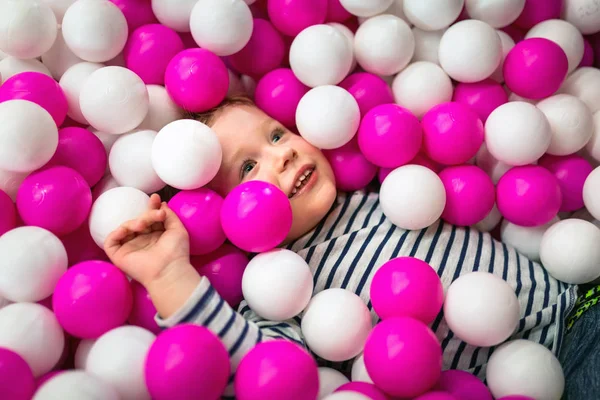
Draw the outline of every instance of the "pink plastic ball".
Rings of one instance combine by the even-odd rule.
[[[158,23],[158,22],[152,10],[151,1],[145,0],[109,0],[121,10],[125,17],[127,22],[129,33],[133,32],[134,30],[143,25]]]
[[[223,203],[223,198],[213,191],[206,188],[198,188],[200,189],[178,192],[168,203],[169,206],[180,219],[188,232],[190,243],[190,255],[197,255],[207,254],[219,248],[226,240],[225,234],[221,225],[220,214]]]
[[[440,379],[434,389],[446,392],[454,396],[459,400],[494,400],[489,390],[483,382],[475,376],[465,371],[459,370],[448,370],[442,372]]]
[[[0,189],[0,236],[5,233],[17,227],[17,218],[16,209],[14,204],[11,198],[5,192]]]
[[[268,14],[271,21],[279,31],[288,36],[297,36],[301,31],[310,26],[324,23],[327,15],[328,7],[328,0],[268,0]]]
[[[346,21],[353,16],[341,5],[340,0],[328,0],[328,4],[326,18],[326,22],[338,22],[340,23]]]
[[[105,173],[107,165],[107,153],[101,140],[91,132],[86,129],[75,127],[62,128],[58,132],[59,140],[57,149],[53,156],[46,166],[65,166],[73,169],[83,176],[90,187],[94,186],[101,180]]]
[[[551,19],[559,19],[561,14],[563,0],[526,0],[524,8],[519,17],[515,20],[514,24],[525,30],[529,30],[535,25],[543,21]]]
[[[316,362],[303,348],[292,342],[285,340],[273,340],[260,343],[250,350],[241,361],[237,370],[234,384],[236,395],[239,400],[254,400],[275,399],[298,400],[315,400],[319,389],[318,371]]]
[[[166,67],[172,58],[184,49],[184,44],[177,32],[170,28],[157,23],[142,26],[133,31],[129,37],[123,52],[126,67],[134,72],[147,84],[164,84]]]
[[[380,167],[395,168],[407,163],[415,157],[421,148],[423,134],[419,120],[410,111],[396,104],[385,104],[374,107],[362,119],[357,136],[360,150],[370,162]]]
[[[458,83],[454,90],[453,101],[467,105],[475,111],[484,124],[491,112],[501,105],[508,102],[508,96],[502,85],[495,81],[489,78],[483,81],[472,83]]]
[[[365,188],[375,177],[377,173],[377,167],[369,161],[359,149],[357,141],[354,139],[340,148],[322,151],[330,164],[334,173],[336,185],[339,190],[350,192],[359,190]]]
[[[58,370],[56,371],[51,371],[43,375],[39,378],[37,379],[36,384],[36,389],[38,389],[45,383],[56,376],[66,371],[62,370]],[[65,348],[67,347],[66,345]]]
[[[245,253],[233,246],[226,243],[215,251],[207,255],[191,257],[190,262],[196,269],[201,276],[206,276],[209,281],[218,293],[231,307],[236,308],[243,299],[242,286],[242,279],[244,271],[249,261]]]
[[[70,167],[56,166],[34,172],[24,179],[17,193],[16,203],[20,216],[27,225],[37,226],[46,229],[59,236],[69,234],[78,228],[87,218],[91,209],[92,201],[92,195],[90,187],[82,176]]]
[[[495,203],[495,188],[491,179],[483,170],[476,166],[470,165],[464,165],[462,166],[448,167],[440,172],[439,176],[446,190],[446,202],[444,210],[441,217],[448,222],[454,225],[463,226],[469,226],[477,223],[484,219],[492,209]]]
[[[526,32],[524,31],[520,28],[513,24],[507,26],[500,29],[511,37],[515,43],[517,43],[521,41],[525,38]]]
[[[281,244],[290,231],[292,224],[292,209],[288,197],[277,187],[269,183],[261,181],[248,181],[237,186],[228,194],[223,203],[220,215],[222,226],[227,238],[237,247],[243,250],[254,253],[266,252]]]
[[[413,400],[462,400],[448,393],[440,391],[435,391],[433,392],[429,392],[420,396],[417,397]]]
[[[97,338],[112,329],[124,324],[132,308],[132,294],[127,277],[117,267],[110,263],[102,261],[86,261],[72,267],[58,280],[53,297],[53,309],[59,322],[66,332],[78,338],[89,339]]]
[[[198,44],[195,41],[191,33],[192,32],[178,32],[178,34],[181,39],[185,49],[194,48],[199,48]]]
[[[67,252],[67,256],[69,265],[70,266],[86,261],[96,260],[101,261],[110,261],[103,249],[96,244],[91,235],[88,220],[86,220],[73,232],[60,238]]]
[[[257,106],[274,119],[280,122],[288,128],[293,128],[296,124],[295,117],[297,106],[301,99],[310,89],[299,81],[295,76],[292,70],[288,68],[279,68],[268,73],[259,80],[255,92],[255,101]]]
[[[435,172],[439,173],[443,167],[437,163],[429,158],[425,155],[420,152],[411,160],[406,164],[414,164],[423,166],[430,169]],[[378,179],[381,184],[389,173],[393,171],[393,168],[380,168],[378,174]]]
[[[181,398],[193,398],[211,400],[216,400],[220,398],[228,382],[231,367],[228,352],[217,336],[206,328],[201,326],[190,324],[182,324],[164,331],[158,336],[148,351],[145,367],[145,380],[152,398],[156,400]]]
[[[421,321],[408,317],[397,317],[381,321],[373,329],[366,341],[364,351],[364,361],[369,376],[378,387],[391,396],[412,398],[427,392],[437,381],[440,377],[442,365],[442,351],[441,346],[432,330]]]
[[[355,382],[349,382],[341,386],[333,392],[350,391],[358,393],[363,394],[372,400],[390,400],[390,398],[373,384],[365,382],[353,381]]]
[[[146,329],[156,334],[160,333],[161,329],[156,323],[155,318],[157,311],[147,290],[139,282],[132,280],[130,284],[132,295],[132,306],[131,311],[128,317],[128,321],[131,325],[135,325]]]
[[[444,165],[457,165],[465,163],[477,154],[484,139],[483,123],[476,113],[468,106],[455,102],[446,102],[432,108],[422,117],[423,137],[423,148],[426,155],[433,160]]]
[[[556,178],[560,187],[562,196],[562,203],[559,211],[567,212],[575,211],[584,207],[583,194],[583,186],[588,176],[593,170],[592,165],[583,157],[573,154],[574,155],[562,156],[544,155],[538,162],[539,165],[549,170]]]
[[[243,49],[229,57],[229,61],[234,69],[243,74],[258,78],[275,69],[281,66],[285,53],[285,45],[281,35],[270,22],[263,19],[255,18],[251,37],[249,41]]]
[[[535,400],[535,399],[528,396],[514,395],[508,395],[510,396],[505,396],[498,399],[496,400]]]
[[[594,64],[594,51],[591,44],[590,43],[585,37],[584,40],[584,52],[583,57],[579,65],[578,64],[578,68],[583,67],[592,67]]]
[[[25,360],[18,354],[8,349],[0,348],[0,393],[4,399],[17,400],[29,400],[33,397],[36,387],[35,379],[31,369]]]
[[[58,127],[62,124],[66,117],[68,109],[68,105],[66,97],[60,85],[50,76],[37,72],[22,72],[7,79],[0,87],[0,103],[10,100],[27,100],[37,104],[49,112]]]
[[[560,186],[552,173],[543,167],[534,165],[513,167],[501,177],[497,185],[497,205],[498,209],[505,219],[517,225],[530,227],[544,225],[557,215],[562,203],[562,196]]]
[[[504,60],[503,71],[506,85],[511,91],[520,96],[530,99],[541,99],[553,94],[559,89],[567,74],[568,68],[568,62],[566,54],[559,45],[545,38],[530,38],[517,43],[509,52]]]
[[[363,117],[373,108],[380,105],[394,103],[393,92],[387,83],[379,76],[365,72],[358,72],[348,76],[338,85],[348,91],[355,99],[359,106],[360,112]]]
[[[391,260],[382,265],[376,272],[373,278],[370,289],[371,302],[374,310],[381,319],[387,319],[395,317],[411,317],[419,320],[427,324],[432,323],[442,308],[444,293],[440,279],[435,271],[428,263],[413,257],[399,257]]]
[[[168,93],[175,103],[185,110],[193,112],[202,112],[217,106],[226,96],[229,85],[229,78],[227,69],[223,61],[213,53],[207,50],[198,48],[191,48],[182,51],[173,57],[167,66],[165,73],[165,86]]]

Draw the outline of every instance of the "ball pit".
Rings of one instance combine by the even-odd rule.
[[[17,215],[14,203],[8,194],[1,190],[0,191],[0,236],[9,231],[17,227]]]
[[[391,89],[383,79],[374,74],[363,72],[358,72],[350,75],[340,82],[339,86],[347,90],[355,99],[358,104],[362,118],[372,109],[377,106],[394,102],[393,93]]]
[[[25,360],[15,352],[4,348],[0,348],[0,393],[9,398],[16,400],[27,400],[31,399],[35,391],[35,380],[31,369]]]
[[[346,392],[346,391],[364,394],[364,395],[373,400],[388,400],[388,396],[380,390],[373,384],[365,382],[349,382],[339,387],[335,392]]]
[[[306,86],[296,77],[291,69],[281,68],[269,72],[258,81],[255,94],[255,102],[261,109],[273,118],[279,121],[290,129],[296,125],[296,111],[298,104],[302,98],[310,89]]]
[[[373,179],[377,173],[377,166],[370,162],[360,150],[357,140],[353,138],[350,142],[336,149],[323,151],[332,168],[335,177],[336,187],[341,190],[346,191],[352,191],[364,189]]]
[[[139,282],[132,280],[130,283],[130,287],[132,295],[132,304],[131,311],[127,319],[127,320],[131,325],[135,325],[145,329],[155,334],[155,335],[160,333],[161,329],[156,323],[155,318],[157,311],[153,304],[148,292]]]
[[[501,85],[491,79],[487,79],[482,81],[473,83],[459,83],[454,90],[453,101],[470,106],[472,110],[476,112],[484,124],[489,116],[499,106],[508,102],[508,96]]]

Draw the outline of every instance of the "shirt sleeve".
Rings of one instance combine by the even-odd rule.
[[[250,309],[246,302],[241,303],[237,312],[229,306],[210,284],[207,278],[203,277],[200,283],[188,300],[175,314],[164,320],[156,315],[156,321],[160,327],[167,328],[186,323],[192,323],[206,327],[218,336],[228,351],[230,357],[232,374],[225,392],[225,398],[233,397],[233,378],[238,365],[245,354],[257,344],[264,341],[275,339],[284,339],[292,341],[306,348],[299,325],[300,319],[296,318],[280,322],[264,320]]]

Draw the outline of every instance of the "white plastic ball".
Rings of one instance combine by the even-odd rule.
[[[313,280],[311,271],[305,260],[297,254],[289,250],[283,249],[278,249],[256,255],[249,263],[244,271],[242,282],[242,289],[244,297],[251,309],[257,314],[267,320],[282,321],[292,318],[304,310],[312,297],[313,287]]]
[[[342,146],[350,141],[356,133],[360,123],[360,112],[357,102],[349,92],[339,86],[326,85],[314,88],[307,92],[299,102],[296,112],[296,123],[300,135],[311,144],[322,149],[334,149]]]
[[[189,119],[182,119],[170,123],[159,131],[152,148],[152,164],[155,171],[162,180],[169,185],[182,190],[192,190],[205,185],[215,177],[220,167],[222,156],[222,150],[215,132],[208,126],[198,121]]]
[[[412,30],[415,42],[415,49],[412,61],[413,63],[419,61],[425,61],[435,63],[439,65],[439,47],[441,39],[446,29],[435,31],[426,31],[413,26]]]
[[[49,6],[55,14],[57,22],[61,25],[66,10],[77,0],[40,0]]]
[[[192,10],[189,23],[192,36],[199,47],[204,48],[214,53],[219,56],[227,56],[236,53],[246,46],[250,39],[253,29],[253,23],[252,14],[247,4],[242,0],[198,0]]]
[[[509,102],[525,102],[530,104],[535,105],[540,101],[538,100],[532,99],[528,99],[518,95],[514,93],[510,93],[509,96]]]
[[[295,75],[301,82],[310,87],[325,85],[334,85],[342,81],[351,69],[353,58],[353,52],[346,36],[339,30],[332,26],[320,24],[308,27],[298,34],[294,39],[290,47],[289,60],[291,68]]]
[[[330,395],[324,398],[324,400],[369,400],[372,398],[358,392],[344,390],[344,391],[337,392]]]
[[[406,165],[393,170],[383,181],[380,191],[380,201],[383,212],[393,224],[403,229],[412,230],[424,229],[437,221],[440,217],[444,209],[446,201],[446,193],[443,184],[438,175],[428,168],[418,165]]]
[[[120,135],[115,135],[107,133],[97,130],[93,129],[93,127],[87,127],[102,143],[105,149],[108,157],[113,145],[119,139]],[[107,172],[110,172],[109,168],[107,166]]]
[[[526,39],[538,37],[545,38],[554,42],[560,46],[566,53],[568,61],[568,72],[574,71],[578,66],[583,58],[584,50],[584,40],[580,31],[573,25],[567,21],[556,19],[551,19],[540,22],[529,30],[525,37]]]
[[[79,342],[74,357],[74,365],[76,369],[85,369],[86,361],[87,363],[87,358],[92,347],[95,343],[97,339],[84,339]]]
[[[566,94],[558,94],[549,97],[537,103],[537,107],[544,113],[549,122],[551,127],[552,137],[547,153],[554,155],[567,155],[572,154],[582,149],[589,141],[594,131],[594,122],[592,113],[583,101],[574,96]]]
[[[332,22],[326,24],[337,29],[344,35],[352,52],[352,62],[349,71],[354,71],[357,65],[357,61],[354,52],[354,35],[353,31],[346,26],[340,23]]]
[[[358,63],[365,71],[380,75],[384,75],[389,76],[397,73],[407,66],[413,56],[415,47],[415,42],[411,27],[403,20],[393,15],[385,14],[373,17],[364,22],[358,29],[355,35],[354,46],[355,55]]]
[[[512,166],[505,163],[497,160],[488,150],[486,144],[484,143],[476,155],[475,160],[475,164],[483,170],[492,180],[494,184],[497,184],[499,180]]]
[[[85,62],[81,62],[72,66],[65,71],[59,80],[59,84],[65,95],[68,103],[68,110],[67,115],[75,121],[84,124],[90,124],[82,114],[79,100],[82,87],[91,74],[104,66],[98,63]]]
[[[495,203],[492,209],[484,219],[474,225],[475,229],[481,232],[489,232],[493,230],[500,222],[502,220],[502,216],[498,209]]]
[[[13,76],[22,72],[38,72],[44,74],[48,76],[52,76],[48,68],[37,59],[31,59],[25,60],[10,56],[5,58],[0,61],[0,75],[2,80],[5,81]]]
[[[51,296],[60,277],[66,272],[68,263],[66,250],[61,241],[51,232],[39,227],[31,226],[23,226],[11,230],[0,236],[0,272],[0,294],[11,301],[20,302],[36,302]]]
[[[11,301],[2,297],[0,297],[0,309],[1,309],[11,304],[14,304]]]
[[[368,1],[360,0],[340,0],[340,4],[350,13],[356,16],[361,17],[371,17],[381,13],[388,9],[392,4],[394,0],[372,0]]]
[[[361,382],[373,383],[373,382],[368,373],[365,365],[364,358],[364,354],[362,353],[356,357],[352,365],[351,372],[351,380]]]
[[[491,76],[496,70],[502,59],[502,44],[496,30],[486,23],[478,20],[465,20],[455,24],[448,28],[442,37],[439,47],[439,60],[442,67],[450,77],[460,82],[478,82]]]
[[[559,91],[561,93],[570,94],[577,97],[585,103],[593,113],[600,111],[600,70],[592,67],[582,67],[573,72],[565,81]]]
[[[498,160],[510,165],[517,166],[529,164],[540,158],[547,151],[552,139],[552,134],[550,124],[543,112],[535,106],[525,102],[509,102],[498,107],[490,114],[485,124],[485,140],[488,151]]]
[[[462,275],[451,284],[446,293],[444,304],[444,316],[449,328],[462,340],[471,345],[485,347],[494,346],[503,342],[511,336],[517,326],[520,316],[520,305],[514,290],[508,283],[496,275],[486,272],[477,271]]]
[[[111,175],[107,174],[93,187],[92,194],[92,199],[94,202],[104,193],[114,188],[121,187]]]
[[[35,393],[33,400],[77,400],[84,399],[121,400],[118,392],[111,386],[100,379],[84,371],[76,370],[65,371],[53,377],[42,385]]]
[[[560,400],[564,390],[565,380],[560,363],[550,350],[540,344],[529,340],[519,339],[503,344],[493,352],[487,364],[486,377],[489,389],[496,399],[516,393],[536,399]]]
[[[75,55],[84,60],[92,62],[103,62],[112,59],[122,51],[128,38],[128,26],[124,15],[116,5],[107,0],[79,0],[68,8],[63,18],[62,27],[63,36],[67,45]]]
[[[583,198],[585,206],[589,212],[595,219],[600,220],[600,167],[596,167],[588,176],[584,184],[583,191]]]
[[[411,64],[395,77],[392,86],[395,102],[410,111],[416,116],[420,118],[433,107],[439,104],[452,100],[453,88],[451,79],[441,67],[435,63],[423,61],[419,61]]]
[[[0,329],[0,347],[9,349],[20,355],[30,367],[35,377],[39,377],[48,372],[56,365],[62,355],[65,344],[65,335],[53,312],[38,303],[15,303],[0,309],[0,327],[8,327],[8,329]]]
[[[514,41],[508,34],[500,30],[496,31],[500,38],[501,42],[502,52],[502,56],[501,61],[496,70],[490,77],[492,79],[500,83],[504,83],[503,69],[504,61],[506,57],[510,51],[515,45]]]
[[[149,129],[157,132],[169,123],[182,118],[183,116],[183,112],[181,108],[175,104],[169,95],[164,86],[158,85],[147,85],[147,89],[149,97],[149,109],[145,118],[138,127],[138,129]]]
[[[91,125],[98,129],[107,133],[120,134],[136,128],[145,118],[149,109],[149,97],[146,86],[140,77],[130,70],[122,67],[110,66],[98,69],[89,76],[81,88],[79,99],[82,114]]]
[[[547,229],[560,220],[558,217],[554,217],[551,221],[543,225],[534,227],[526,227],[517,225],[505,220],[503,222],[501,228],[501,234],[502,242],[514,247],[518,252],[524,255],[531,260],[536,261],[540,261],[540,248],[543,236]]]
[[[160,23],[179,32],[190,32],[190,18],[193,8],[198,1],[199,0],[151,0],[152,4],[152,9],[154,14]]]
[[[600,239],[600,229],[590,222],[579,219],[567,219],[558,222],[551,226],[543,235],[540,248],[540,257],[543,265],[550,274],[557,279],[566,283],[577,284],[583,284],[591,282],[600,277]]]
[[[118,187],[109,190],[99,196],[92,206],[89,218],[89,225],[92,238],[99,247],[103,248],[106,237],[113,231],[126,221],[134,219],[146,211],[149,200],[149,196],[138,189],[127,187]]]
[[[29,171],[24,173],[20,172],[9,171],[0,169],[0,190],[4,191],[14,201],[16,201],[16,196],[19,188],[24,179],[29,175]]]
[[[330,395],[338,388],[343,385],[349,382],[348,378],[347,378],[340,372],[334,369],[325,367],[318,367],[319,387],[319,391],[318,395],[317,400],[321,400]]]
[[[0,153],[0,168],[11,171],[20,172],[30,172],[43,166],[53,157],[58,145],[58,129],[55,122],[47,111],[35,103],[25,100],[10,100],[0,104]]]
[[[331,288],[320,292],[313,297],[307,307],[301,321],[301,329],[307,345],[316,354],[323,359],[336,362],[352,359],[363,350],[366,339],[372,328],[371,315],[366,305],[360,297],[348,290],[337,288]]]
[[[85,371],[99,378],[117,390],[121,397],[125,399],[135,399],[139,400],[150,399],[150,395],[147,388],[144,375],[145,365],[145,359],[149,349],[155,339],[155,335],[148,330],[135,326],[123,326],[109,331],[98,338],[88,354]]]
[[[417,27],[424,30],[431,30],[433,31],[443,29],[451,25],[459,16],[463,8],[464,0],[404,0],[404,12],[409,21]]]
[[[594,128],[593,131],[592,136],[586,145],[584,151],[585,155],[597,162],[600,162],[600,112],[595,112],[593,115]]]
[[[473,19],[481,20],[496,28],[502,28],[508,26],[516,20],[524,9],[526,0],[465,0],[465,7],[468,15]]]
[[[55,80],[59,80],[62,76],[70,67],[83,61],[83,60],[75,55],[66,44],[62,34],[62,30],[59,29],[57,37],[52,47],[40,57],[44,64],[50,71]]]
[[[52,10],[48,5],[37,0],[3,0],[0,4],[0,45],[0,49],[7,54],[22,59],[30,59],[37,58],[50,49],[56,38],[58,25],[54,14]]]
[[[581,33],[585,35],[588,35],[596,33],[600,31],[600,12],[599,4],[594,0],[565,0],[563,5],[561,17],[578,28]]]

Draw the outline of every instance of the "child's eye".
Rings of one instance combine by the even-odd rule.
[[[241,171],[241,176],[243,177],[252,171],[256,164],[254,161],[246,161],[242,164]]]
[[[282,139],[282,138],[285,133],[285,131],[280,128],[278,128],[274,130],[272,136],[272,141],[275,143]]]

